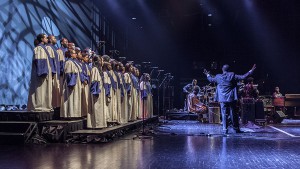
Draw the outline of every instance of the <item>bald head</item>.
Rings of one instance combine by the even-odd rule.
[[[227,72],[229,70],[229,66],[230,65],[227,64],[223,65],[222,70],[223,72]]]
[[[57,42],[56,38],[54,37],[56,36],[50,35],[48,37],[48,43],[51,44],[55,45]]]

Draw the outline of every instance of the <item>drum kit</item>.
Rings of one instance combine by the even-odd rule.
[[[199,96],[200,100],[203,104],[203,110],[202,114],[205,113],[209,114],[208,115],[208,120],[207,122],[211,123],[215,123],[220,124],[220,112],[219,103],[214,101],[215,96],[216,92],[216,87],[209,84],[207,85],[202,87]]]
[[[210,86],[210,84],[209,84],[205,86],[204,85],[201,89],[200,96],[200,101],[204,104],[208,106],[209,104],[214,102],[215,95],[216,91],[216,87],[214,86]]]

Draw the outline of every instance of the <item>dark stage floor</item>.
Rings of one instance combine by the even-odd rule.
[[[300,153],[299,149],[300,141],[300,122],[284,120],[282,124],[270,125],[257,129],[241,128],[247,133],[237,134],[230,134],[226,136],[221,135],[221,126],[216,124],[202,124],[196,121],[177,121],[173,120],[160,126],[155,129],[152,139],[133,139],[135,134],[128,135],[120,139],[108,143],[92,144],[58,144],[36,145],[0,145],[0,168],[28,168],[33,169],[37,168],[46,169],[59,168],[86,169],[91,168],[108,169],[159,168],[163,169],[176,168],[181,169],[188,168],[190,169],[195,168],[235,168],[251,169],[256,168],[299,168],[300,162]]]

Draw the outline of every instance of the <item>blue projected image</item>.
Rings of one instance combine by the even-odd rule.
[[[33,43],[37,34],[42,33],[55,35],[58,40],[65,37],[76,44],[76,46],[83,47],[89,46],[91,43],[91,37],[90,26],[94,24],[91,18],[91,14],[92,10],[90,8],[91,0],[75,2],[71,1],[25,1],[17,0],[13,1],[7,0],[0,1],[0,28],[0,61],[1,65],[0,72],[0,105],[22,105],[27,104],[31,73],[31,68],[34,44]]]

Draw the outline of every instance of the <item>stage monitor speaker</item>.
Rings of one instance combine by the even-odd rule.
[[[274,114],[273,118],[273,122],[276,123],[281,123],[286,116],[284,112],[280,111],[276,111]]]

